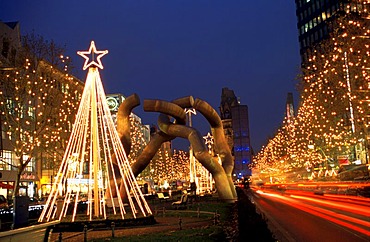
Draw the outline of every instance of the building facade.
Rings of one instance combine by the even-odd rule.
[[[252,153],[250,137],[249,123],[248,106],[246,105],[241,105],[235,95],[234,91],[227,88],[223,88],[221,96],[220,115],[222,121],[226,139],[231,150],[234,158],[234,166],[233,177],[235,180],[245,178],[251,176],[251,170],[249,166],[252,161]]]
[[[296,6],[297,25],[298,31],[301,58],[303,64],[310,56],[310,51],[323,40],[329,38],[330,34],[333,30],[333,22],[338,16],[350,13],[359,13],[369,11],[369,6],[366,1],[358,0],[295,0]]]
[[[19,195],[37,196],[52,183],[54,175],[56,175],[58,167],[68,140],[68,135],[71,130],[74,117],[83,88],[83,83],[68,73],[62,68],[57,68],[58,64],[65,66],[65,59],[53,64],[47,61],[47,58],[37,57],[24,47],[21,40],[19,22],[4,23],[0,21],[0,54],[0,69],[1,117],[0,121],[1,133],[0,153],[1,159],[0,167],[1,171],[0,186],[7,189],[0,189],[0,193],[11,198],[18,171],[24,171],[20,174]]]
[[[340,112],[336,110],[337,115],[341,114],[341,119],[346,120],[344,126],[353,136],[357,136],[357,140],[349,152],[333,156],[348,156],[353,162],[368,163],[370,158],[370,123],[369,100],[370,86],[368,77],[370,73],[368,64],[369,60],[368,48],[370,36],[369,37],[370,19],[369,15],[370,7],[370,1],[366,0],[296,0],[296,10],[298,34],[300,48],[301,62],[304,78],[313,84],[318,84],[325,75],[325,79],[333,82],[328,89],[334,90],[334,86],[342,82],[344,83],[334,91],[338,96],[340,92],[345,92],[349,99],[344,102],[336,102],[336,106],[347,105],[347,110]],[[338,74],[338,77],[326,77],[331,73]],[[325,96],[322,100],[326,100]]]

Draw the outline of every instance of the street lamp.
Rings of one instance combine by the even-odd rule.
[[[195,158],[193,153],[193,149],[191,145],[190,143],[189,154],[189,169],[190,183],[195,183],[198,188],[198,180],[196,174],[196,163]],[[192,120],[191,118],[192,114],[196,115],[196,110],[193,108],[188,108],[184,110],[188,116],[188,123],[191,128],[192,126]]]

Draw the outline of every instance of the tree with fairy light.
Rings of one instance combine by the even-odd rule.
[[[370,42],[369,37],[370,21],[363,16],[352,14],[337,18],[332,24],[333,30],[330,39],[324,41],[310,53],[310,58],[304,67],[299,90],[301,94],[301,100],[296,117],[290,122],[284,121],[283,126],[261,151],[254,158],[254,168],[261,170],[280,166],[278,161],[286,157],[294,157],[291,161],[297,169],[303,166],[307,171],[311,171],[316,167],[326,170],[334,168],[333,159],[338,155],[348,155],[352,161],[360,158],[364,163],[368,156],[368,144],[370,99],[369,90],[369,69],[368,65],[370,58]]]
[[[174,179],[177,180],[186,180],[186,177],[189,173],[189,156],[187,152],[180,150],[174,150],[173,154],[170,161],[172,165],[172,172],[175,174]]]
[[[34,166],[35,159],[42,159],[43,168],[52,168],[62,157],[66,144],[74,115],[78,106],[79,95],[83,87],[80,82],[68,74],[68,66],[70,62],[68,57],[63,57],[64,48],[60,47],[53,41],[49,41],[33,33],[22,37],[22,44],[18,51],[11,70],[1,72],[0,100],[3,129],[7,136],[6,142],[10,147],[15,160],[6,165],[17,171],[13,197],[18,195],[22,176],[29,166]]]
[[[149,133],[149,128],[146,128],[139,120],[136,115],[132,114],[130,116],[130,129],[131,145],[130,154],[128,155],[128,159],[130,162],[130,164],[134,163],[139,155],[140,155],[147,144],[147,141],[144,134],[147,129]],[[143,170],[139,176],[139,177],[143,178],[147,178],[150,177],[150,167],[148,166]]]
[[[369,80],[367,66],[369,59],[369,31],[370,21],[354,14],[351,14],[337,19],[333,25],[334,29],[331,39],[325,42],[318,48],[314,52],[308,63],[308,65],[303,71],[304,76],[303,83],[302,100],[305,100],[303,104],[308,105],[305,113],[299,116],[301,124],[306,122],[306,134],[310,135],[308,138],[315,146],[319,148],[328,156],[333,157],[337,155],[348,154],[353,161],[358,158],[355,150],[358,150],[359,140],[364,140],[369,123],[369,120],[365,118],[369,111]]]
[[[156,184],[161,185],[170,178],[169,170],[170,156],[168,151],[162,148],[160,148],[155,155],[152,160],[152,162],[150,166],[152,176],[155,183]]]

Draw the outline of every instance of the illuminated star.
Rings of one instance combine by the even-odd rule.
[[[203,136],[203,139],[205,139],[205,144],[213,144],[213,136],[208,132],[207,136]]]
[[[88,51],[78,51],[77,54],[81,56],[85,59],[85,64],[84,62],[83,70],[85,70],[91,66],[96,67],[100,67],[98,68],[103,69],[103,66],[100,59],[109,52],[108,51],[108,50],[101,51],[97,51],[94,41],[91,41],[91,43],[90,47]],[[89,63],[90,58],[89,55],[93,56],[92,57],[90,62]],[[96,62],[94,58],[96,54]]]
[[[185,109],[185,111],[186,113],[191,115],[192,114],[196,115],[196,110],[193,108],[188,108],[190,109]]]

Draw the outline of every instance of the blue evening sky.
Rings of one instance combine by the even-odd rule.
[[[257,152],[280,125],[284,117],[287,92],[293,92],[297,101],[296,86],[300,63],[294,1],[280,0],[263,1],[241,0],[112,0],[108,1],[94,0],[66,0],[62,1],[44,0],[0,0],[0,20],[5,22],[10,21],[19,21],[22,35],[33,31],[62,45],[66,45],[67,53],[74,61],[76,76],[85,81],[87,72],[82,71],[83,59],[75,53],[79,50],[87,50],[91,40],[95,41],[98,50],[109,49],[109,54],[102,58],[104,69],[100,72],[106,93],[121,93],[126,96],[136,93],[140,96],[141,102],[145,99],[155,99],[170,100],[188,95],[205,100],[219,112],[222,87],[232,88],[242,104],[248,104],[252,146]],[[146,124],[156,123],[157,114],[144,112],[142,104],[134,110]],[[210,131],[205,119],[199,114],[193,118],[193,126],[205,135]],[[188,143],[178,140],[174,142],[175,148],[187,149]]]

